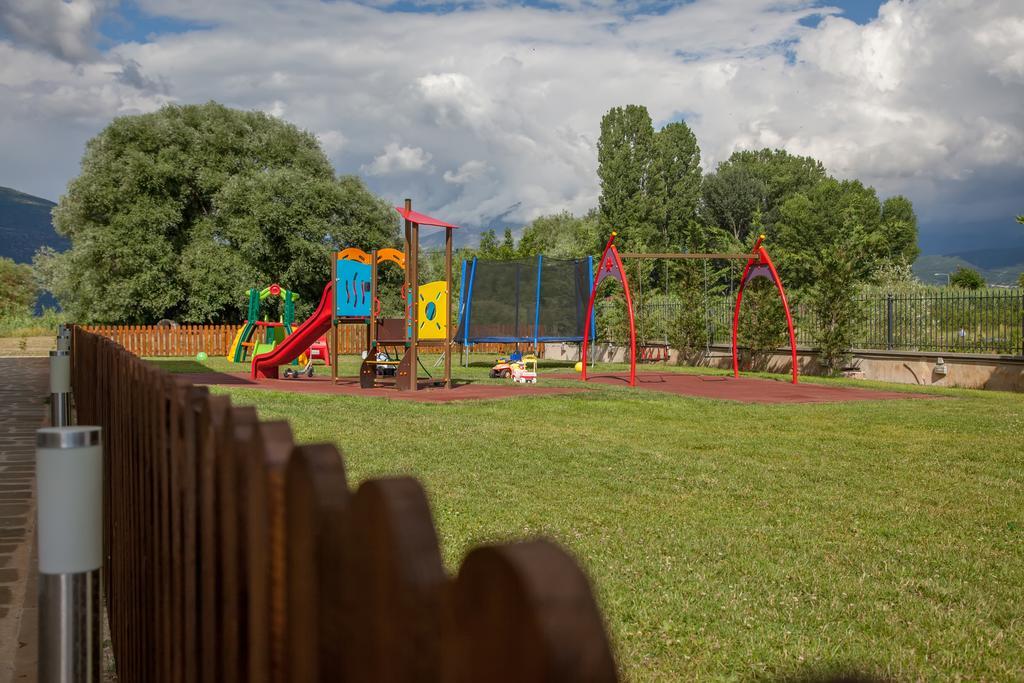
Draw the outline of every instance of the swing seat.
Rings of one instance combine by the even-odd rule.
[[[667,343],[645,343],[638,344],[638,356],[637,360],[642,363],[669,362],[670,348]]]

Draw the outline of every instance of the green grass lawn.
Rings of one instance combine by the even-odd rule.
[[[575,395],[443,404],[218,388],[239,403],[254,404],[263,418],[288,418],[299,442],[330,441],[342,448],[353,484],[368,477],[407,473],[421,478],[429,492],[446,560],[452,569],[473,544],[538,535],[553,537],[572,551],[591,575],[624,675],[632,680],[744,679],[850,667],[904,679],[1022,680],[1024,669],[1024,395],[964,390],[931,390],[947,400],[868,401],[842,404],[754,405],[681,397],[621,387],[591,385],[591,390]],[[170,370],[195,371],[195,361],[157,360]],[[477,379],[487,376],[482,362],[456,374]],[[862,382],[842,383],[893,390],[918,388]],[[211,358],[208,368],[225,371],[229,363]],[[357,361],[348,358],[342,370],[353,375]]]

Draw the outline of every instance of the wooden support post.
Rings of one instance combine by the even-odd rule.
[[[375,358],[376,349],[377,331],[377,315],[376,306],[378,291],[378,270],[377,249],[371,250],[371,294],[368,339],[367,358]]]
[[[419,294],[418,287],[419,224],[414,222],[411,225],[411,237],[410,254],[411,260],[410,275],[411,285],[409,290],[411,295],[410,314],[412,325],[412,336],[410,350],[410,391],[418,391],[418,372],[419,368],[418,357],[419,336],[418,331],[418,310]],[[411,200],[407,200],[407,205],[411,210]]]
[[[337,384],[338,346],[337,303],[338,299],[337,274],[337,267],[338,253],[333,252],[330,267],[330,275],[332,283],[332,298],[331,305],[332,309],[331,340],[329,351],[331,355],[331,369],[332,385]]]
[[[452,267],[453,245],[453,230],[449,227],[445,227],[445,262],[446,284],[446,331],[444,351],[444,372],[445,388],[449,390],[452,386],[451,372],[452,331],[452,323],[453,319],[451,307],[452,297]]]

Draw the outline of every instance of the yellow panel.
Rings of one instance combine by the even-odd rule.
[[[447,290],[445,281],[437,281],[424,284],[419,286],[418,318],[419,323],[418,338],[430,340],[445,338],[448,323]]]
[[[336,255],[337,260],[351,260],[370,265],[370,255],[363,251],[357,248],[347,248],[339,252]]]
[[[396,263],[400,268],[405,269],[405,253],[399,250],[390,248],[384,248],[377,251],[377,263],[379,264],[385,261],[390,261]]]

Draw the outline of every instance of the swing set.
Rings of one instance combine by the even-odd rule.
[[[738,287],[732,322],[731,345],[734,378],[739,376],[738,347],[738,330],[743,292],[747,283],[758,278],[765,278],[774,284],[782,301],[788,328],[792,360],[792,384],[798,384],[798,369],[796,337],[792,318],[783,286],[774,264],[763,245],[764,235],[759,235],[751,251],[747,253],[620,253],[614,243],[617,233],[612,232],[604,249],[594,279],[589,299],[586,319],[592,319],[598,285],[606,279],[618,280],[623,287],[628,315],[630,340],[630,386],[636,386],[636,372],[637,352],[635,315],[631,292],[622,259],[699,259],[708,260],[727,259],[747,261]],[[581,358],[581,379],[586,382],[589,339],[593,330],[588,325],[582,341]]]

